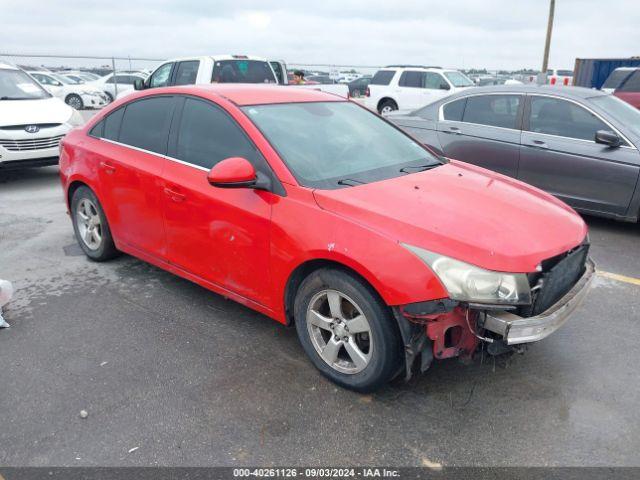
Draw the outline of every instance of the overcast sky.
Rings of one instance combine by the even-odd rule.
[[[518,69],[524,67],[541,68],[549,0],[424,0],[420,1],[334,0],[278,0],[272,1],[218,0],[103,0],[99,2],[87,0],[0,0],[0,53],[38,53],[165,58],[200,54],[243,53],[283,59],[290,63],[369,65],[409,63],[465,68],[477,67]],[[607,57],[640,55],[640,0],[557,0],[550,66],[572,68],[576,57]]]

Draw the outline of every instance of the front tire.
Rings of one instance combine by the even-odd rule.
[[[74,230],[77,241],[87,257],[95,261],[105,261],[113,258],[118,255],[110,230],[106,217],[100,203],[92,190],[86,186],[80,186],[73,194],[71,202],[71,212]]]
[[[79,95],[75,94],[71,94],[66,97],[65,102],[70,106],[76,110],[80,110],[84,108],[84,104],[82,99]]]
[[[389,381],[398,370],[401,359],[401,342],[395,323],[387,307],[369,285],[353,274],[336,269],[324,268],[311,273],[301,284],[295,297],[294,310],[296,329],[302,346],[316,368],[325,376],[337,384],[349,389],[361,392],[369,392],[377,389]]]

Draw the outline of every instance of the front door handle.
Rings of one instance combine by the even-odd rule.
[[[459,135],[462,133],[458,127],[450,126],[446,131],[445,129],[445,133],[456,134],[454,135]]]
[[[549,148],[547,144],[547,143],[542,140],[533,140],[531,146],[535,148],[543,149],[547,149]]]
[[[183,194],[174,191],[169,188],[164,188],[164,193],[175,202],[181,202],[185,200],[186,196]]]
[[[100,165],[103,168],[107,174],[113,174],[116,170],[116,168],[112,165],[106,162],[101,162]]]

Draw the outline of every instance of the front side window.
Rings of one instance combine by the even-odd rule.
[[[533,96],[531,100],[531,109],[529,121],[529,130],[533,132],[578,139],[595,141],[595,135],[598,130],[611,130],[608,126],[588,110],[572,102],[556,98]]]
[[[142,149],[161,154],[166,154],[169,125],[172,114],[174,102],[174,97],[154,97],[136,101],[126,105],[120,131],[119,142]]]
[[[195,84],[199,67],[199,61],[186,61],[178,63],[177,71],[175,77],[175,85],[190,85]]]
[[[424,79],[424,87],[428,89],[441,89],[441,85],[448,85],[444,78],[439,74],[431,72],[426,72]]]
[[[222,160],[232,157],[241,157],[245,158],[257,166],[259,153],[240,128],[222,109],[204,101],[186,98],[179,127],[176,151],[176,157],[181,160],[204,168],[209,169]]]
[[[167,63],[158,68],[151,76],[149,83],[150,88],[164,87],[169,84],[170,76],[173,65],[173,63]]]
[[[277,83],[276,79],[269,63],[265,61],[249,60],[221,60],[215,62],[212,77],[212,83]]]
[[[48,75],[36,73],[32,73],[31,76],[37,80],[37,81],[43,85],[52,86],[61,86],[61,83],[48,76]]]
[[[462,121],[464,111],[467,99],[463,98],[446,104],[443,107],[443,116],[444,120],[451,121]]]
[[[464,111],[463,120],[464,122],[490,126],[515,129],[518,128],[517,122],[518,118],[518,110],[521,100],[520,95],[479,95],[468,98]]]
[[[421,145],[373,113],[349,102],[313,102],[305,103],[273,104],[241,107],[246,114],[266,137],[301,184],[313,188],[333,189],[392,178],[407,174],[404,167],[428,167],[440,165],[439,161]]]
[[[373,85],[388,85],[391,81],[395,74],[395,71],[391,70],[378,70],[372,78],[370,84]]]
[[[52,97],[49,93],[31,77],[21,70],[7,69],[0,69],[0,101],[5,100],[19,100],[42,99]]]

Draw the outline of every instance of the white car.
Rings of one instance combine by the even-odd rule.
[[[76,82],[64,76],[64,75],[46,71],[28,71],[28,73],[45,88],[48,92],[62,100],[70,106],[78,110],[85,108],[101,108],[108,104],[109,100],[103,92],[94,86]]]
[[[259,57],[243,55],[216,55],[214,56],[205,56],[181,58],[168,60],[157,67],[145,81],[139,82],[136,88],[143,89],[181,85],[220,83],[239,83],[282,84],[289,84],[286,63],[277,60],[271,61]],[[319,90],[340,95],[344,97],[348,97],[348,86],[342,85],[304,84],[294,86],[298,88],[303,88]],[[131,91],[127,91],[118,94],[118,98],[128,95]]]
[[[122,73],[118,72],[115,74],[111,73],[95,81],[86,83],[85,85],[91,85],[96,87],[105,93],[109,100],[112,101],[117,98],[120,93],[134,90],[134,81],[139,80],[144,81],[146,77],[140,73]]]
[[[0,170],[9,168],[53,165],[58,163],[60,141],[71,129],[84,123],[81,114],[53,96],[24,71],[12,66],[0,64]]]
[[[389,66],[379,70],[373,77],[365,94],[365,106],[381,114],[386,114],[395,110],[413,110],[418,109],[453,93],[475,86],[472,80],[462,73],[456,70],[443,69],[438,67],[403,66]]]

